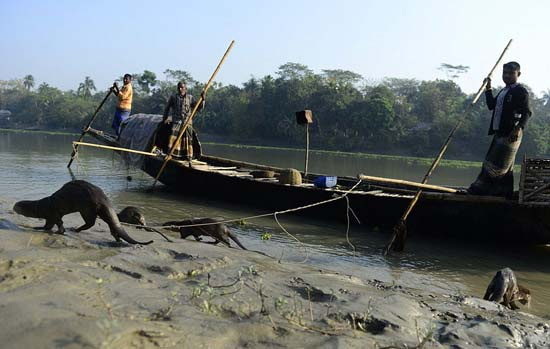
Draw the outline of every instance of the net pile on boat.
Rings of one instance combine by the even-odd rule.
[[[158,126],[162,121],[162,115],[152,114],[134,114],[122,122],[119,143],[121,147],[147,152],[151,151],[153,143],[154,136]],[[121,152],[121,160],[126,164],[137,168],[141,168],[145,156],[137,154],[125,152]]]
[[[286,170],[282,170],[279,177],[279,181],[281,184],[298,185],[302,184],[302,178],[300,172],[295,169],[284,169]]]

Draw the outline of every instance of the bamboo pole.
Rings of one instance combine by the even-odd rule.
[[[387,255],[392,247],[396,251],[403,251],[406,237],[406,220],[417,202],[422,193],[422,189],[419,189],[407,208],[403,215],[397,224],[394,226],[392,238],[386,247],[384,255]],[[447,139],[441,148],[425,176],[421,184],[425,184],[439,163],[455,133],[464,121],[465,117],[461,117],[450,133]],[[487,84],[487,80],[491,77],[494,71],[501,61],[512,42],[511,38],[502,52],[497,61],[481,85],[474,99],[470,103],[464,113],[466,113],[478,100]]]
[[[155,187],[156,183],[161,175],[170,159],[171,159],[176,147],[179,143],[181,139],[187,128],[191,122],[198,109],[199,105],[201,105],[203,100],[203,96],[205,95],[222,65],[236,41],[232,40],[226,51],[202,92],[192,112],[181,129],[177,139],[173,144],[168,155],[166,156],[164,161],[155,179],[153,184],[153,188]]]
[[[307,122],[305,126],[306,130],[306,146],[305,161],[304,178],[307,177],[308,168],[309,152],[309,125]]]
[[[102,145],[90,143],[73,141],[75,142],[72,143],[76,146],[80,145],[82,146],[86,146],[98,148],[107,149],[117,151],[121,151],[125,152],[134,153],[147,156],[156,157],[158,156],[158,154],[154,153],[135,150],[126,148],[103,145]]]
[[[362,174],[358,174],[358,179],[370,181],[374,181],[378,182],[385,183],[399,184],[413,187],[425,189],[430,189],[450,193],[455,193],[458,191],[455,189],[441,186],[426,184],[415,182],[404,180],[380,177],[370,176]]]
[[[92,123],[100,110],[112,92],[111,88],[109,91],[93,114],[86,126],[83,130],[79,139],[78,142],[82,141],[85,135],[91,126]],[[71,158],[66,168],[70,168],[71,165],[76,155],[78,150],[77,151],[78,146],[74,146],[71,154]]]

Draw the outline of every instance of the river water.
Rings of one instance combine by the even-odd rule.
[[[345,225],[282,216],[280,222],[300,243],[282,231],[272,218],[246,221],[244,225],[231,226],[247,248],[263,251],[281,260],[307,263],[360,277],[370,278],[448,294],[481,296],[496,271],[507,266],[515,271],[520,282],[531,290],[533,296],[532,307],[524,311],[550,318],[550,246],[527,247],[478,245],[455,238],[447,241],[429,241],[415,236],[408,239],[406,253],[388,258],[382,257],[381,252],[389,236],[377,231],[370,231],[360,226],[350,229],[348,244]],[[131,205],[143,208],[149,225],[153,225],[166,221],[194,217],[219,217],[233,219],[267,213],[257,209],[174,194],[162,185],[151,193],[152,178],[138,170],[128,169],[119,162],[118,156],[107,150],[81,147],[77,159],[72,166],[72,174],[66,167],[75,135],[62,135],[0,131],[0,198],[8,206],[18,200],[42,198],[51,194],[73,178],[90,181],[103,189],[118,209]],[[349,154],[311,152],[309,162],[309,172],[353,176],[359,173],[418,181],[422,179],[428,166],[422,162],[403,159],[371,158]],[[217,144],[203,144],[205,154],[283,167],[303,168],[304,155],[301,151],[230,146]],[[479,170],[479,163],[471,166],[437,168],[431,183],[461,186],[466,186],[474,180]],[[271,234],[271,239],[262,241],[261,236],[266,232]]]

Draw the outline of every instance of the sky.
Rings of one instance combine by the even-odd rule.
[[[89,75],[99,90],[107,89],[114,80],[126,73],[139,73],[145,70],[153,71],[159,79],[164,79],[163,71],[168,68],[189,71],[196,80],[207,82],[232,39],[235,45],[215,81],[240,86],[252,77],[260,78],[269,74],[274,75],[280,65],[289,62],[303,63],[318,74],[324,69],[342,69],[360,73],[369,83],[376,83],[385,77],[412,78],[419,80],[446,79],[446,74],[437,68],[443,63],[469,66],[470,70],[456,81],[466,93],[476,92],[510,38],[514,40],[503,61],[517,60],[522,66],[521,82],[528,84],[537,94],[550,89],[549,74],[546,63],[550,61],[550,27],[548,20],[550,1],[541,0],[455,1],[413,0],[351,0],[329,1],[322,0],[232,1],[130,1],[0,0],[0,80],[19,78],[32,73],[37,85],[44,82],[65,90],[74,89]],[[501,83],[499,66],[492,79]]]

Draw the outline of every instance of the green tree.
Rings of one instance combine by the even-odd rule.
[[[92,91],[95,91],[96,89],[94,82],[89,76],[86,76],[84,82],[80,83],[76,93],[80,96],[82,96],[88,98],[92,96]]]
[[[190,73],[186,71],[181,70],[177,70],[167,69],[163,72],[165,75],[167,80],[171,81],[176,83],[181,81],[185,81],[187,86],[191,88],[198,83],[198,81],[194,79]]]
[[[29,91],[34,87],[35,81],[33,76],[29,74],[30,75],[26,75],[23,79],[23,83],[26,89]]]
[[[156,75],[152,72],[148,70],[143,70],[145,71],[141,74],[140,74],[137,80],[138,83],[142,91],[148,94],[151,92],[151,88],[157,84]]]
[[[453,80],[461,77],[459,76],[468,72],[470,68],[469,66],[459,65],[453,65],[446,63],[441,63],[440,67],[437,69],[446,73],[448,80]]]
[[[296,79],[300,79],[308,75],[313,74],[313,71],[303,64],[297,63],[289,62],[279,66],[277,73],[281,79],[286,80]]]
[[[323,70],[323,77],[329,82],[335,83],[340,86],[347,85],[354,85],[364,79],[361,75],[351,71],[338,69],[330,70]]]

